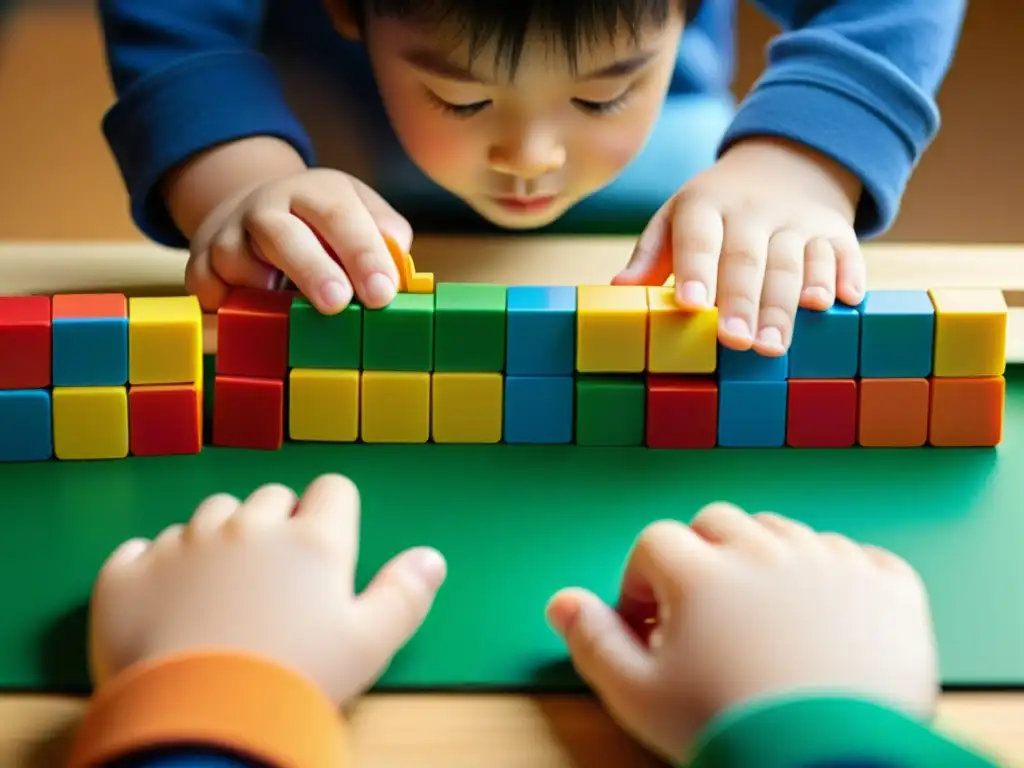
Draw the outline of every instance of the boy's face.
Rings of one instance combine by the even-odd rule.
[[[367,21],[364,38],[390,120],[407,153],[426,175],[459,197],[489,221],[506,228],[523,229],[543,226],[559,218],[570,206],[610,183],[642,147],[659,113],[672,73],[684,19],[677,10],[666,25],[644,31],[634,41],[625,30],[615,41],[605,35],[580,45],[575,74],[559,46],[542,37],[528,40],[513,78],[494,58],[493,50],[484,50],[469,64],[468,47],[457,39],[458,27],[429,27],[393,18],[372,17]]]

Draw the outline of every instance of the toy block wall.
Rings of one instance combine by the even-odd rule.
[[[0,453],[0,461],[77,460],[122,459],[130,454],[138,456],[197,453],[202,447],[202,312],[194,297],[128,298],[116,293],[51,296],[0,297]]]

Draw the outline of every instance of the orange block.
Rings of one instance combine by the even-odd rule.
[[[52,316],[54,320],[63,319],[79,320],[84,319],[95,319],[128,318],[128,301],[124,294],[62,294],[54,295],[52,299]]]
[[[930,445],[942,447],[993,447],[1001,442],[1004,420],[1006,387],[1004,376],[978,378],[951,378],[933,377],[930,381],[932,390],[929,435]]]
[[[859,390],[858,444],[868,447],[920,447],[927,443],[929,431],[929,381],[923,378],[861,379]]]

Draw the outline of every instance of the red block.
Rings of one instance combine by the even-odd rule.
[[[224,447],[276,450],[282,447],[284,436],[284,382],[280,380],[217,376],[215,380],[213,423],[213,444]]]
[[[718,386],[714,380],[696,378],[649,376],[647,384],[646,443],[651,448],[685,449],[690,448],[714,448],[717,443],[718,399]]]
[[[858,392],[856,379],[791,379],[788,383],[787,428],[787,442],[791,447],[810,448],[850,447],[855,445],[857,426],[857,406]]]
[[[128,300],[123,294],[59,294],[52,297],[52,320],[65,319],[106,319],[115,318],[119,319],[128,317]]]
[[[130,435],[130,452],[136,456],[182,455],[199,453],[202,449],[203,427],[203,411],[202,394],[196,385],[149,385],[130,387],[128,395]]]
[[[237,288],[232,291],[217,313],[217,348],[216,373],[221,375],[285,380],[288,370],[290,308],[295,292],[261,290],[246,288]]]
[[[52,377],[52,339],[51,302],[48,296],[28,296],[8,297],[0,296],[0,389],[8,390],[21,389],[37,389],[49,387]]]

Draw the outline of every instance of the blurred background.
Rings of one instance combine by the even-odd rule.
[[[120,241],[141,239],[129,218],[120,179],[100,132],[100,119],[113,99],[101,53],[102,44],[95,12],[96,0],[0,0],[0,240],[63,240]],[[1024,42],[1024,3],[1007,0],[973,0],[959,52],[939,99],[945,125],[911,183],[900,219],[885,239],[907,242],[1024,243]],[[738,96],[743,94],[762,69],[765,43],[775,31],[750,0],[740,0]]]

